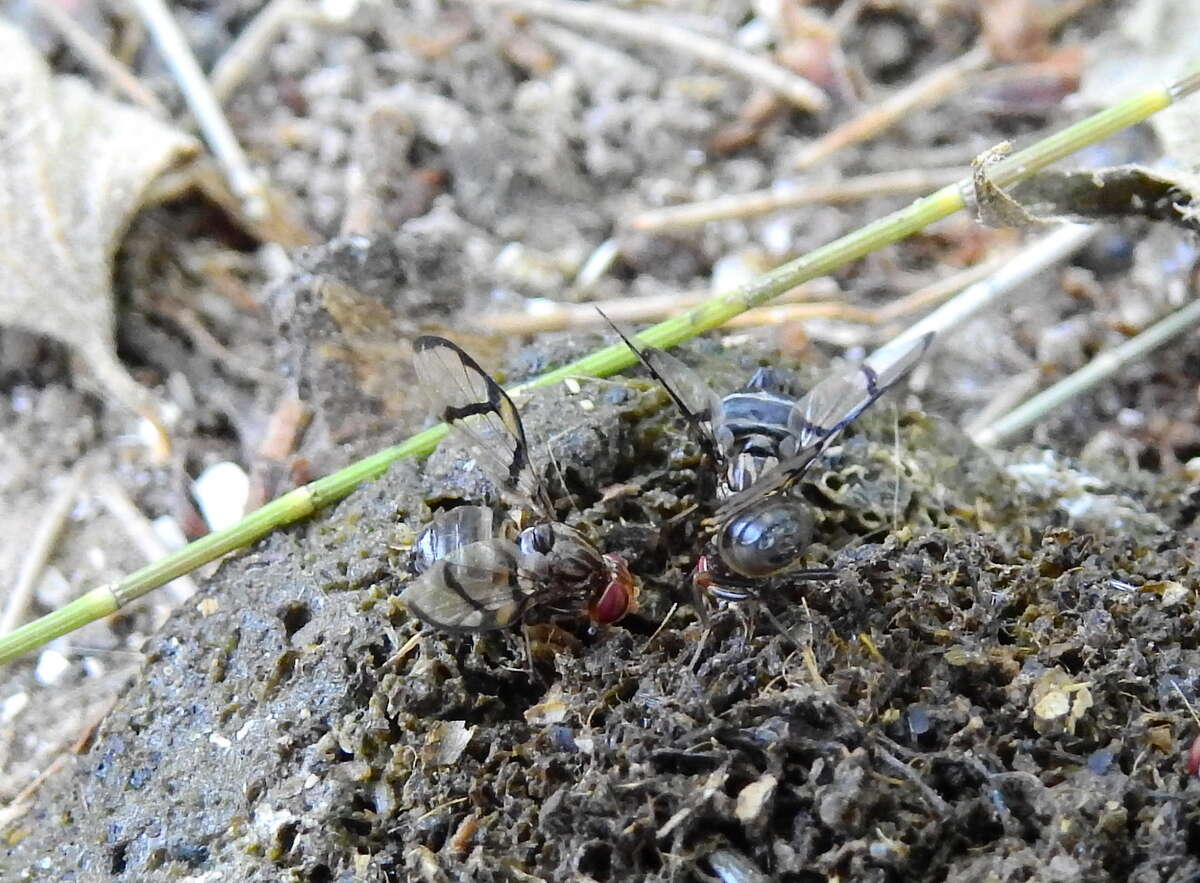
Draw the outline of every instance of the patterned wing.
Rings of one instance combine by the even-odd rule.
[[[932,332],[912,340],[895,342],[876,351],[860,365],[842,374],[836,374],[820,382],[798,401],[789,421],[789,427],[796,437],[798,452],[815,445],[823,448],[912,369],[924,355],[934,337]]]
[[[510,541],[494,538],[471,543],[456,549],[436,562],[406,586],[399,598],[412,614],[431,626],[444,631],[468,633],[502,628],[513,624],[528,606],[533,594],[523,589],[519,573],[520,549]]]
[[[421,336],[414,341],[414,368],[438,418],[449,424],[467,445],[476,459],[501,489],[546,517],[551,516],[551,507],[540,479],[531,466],[525,432],[517,409],[507,394],[478,364],[472,357],[451,341],[435,336]]]
[[[782,489],[798,480],[812,463],[837,436],[913,368],[925,354],[935,335],[931,332],[914,339],[898,341],[881,348],[856,367],[823,379],[797,402],[789,418],[789,429],[794,440],[794,450],[751,487],[725,500],[718,515],[727,516],[756,500]]]

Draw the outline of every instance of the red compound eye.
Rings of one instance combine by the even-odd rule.
[[[605,555],[610,567],[610,581],[597,599],[589,605],[588,613],[591,619],[600,624],[611,624],[617,622],[637,607],[638,588],[623,559],[614,555]]]

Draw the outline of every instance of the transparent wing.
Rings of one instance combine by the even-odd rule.
[[[530,463],[525,431],[516,407],[506,393],[478,364],[471,356],[449,340],[434,336],[421,336],[414,341],[414,368],[437,417],[450,425],[466,444],[480,465],[501,488],[541,514],[549,517],[551,508],[541,482]]]
[[[502,628],[515,623],[533,596],[522,589],[518,565],[522,553],[514,543],[496,537],[471,543],[453,550],[445,557],[435,562],[423,573],[407,585],[400,595],[400,599],[410,612],[429,625],[445,631],[474,632]]]
[[[715,463],[719,458],[719,450],[714,438],[713,427],[719,424],[723,400],[713,392],[698,374],[680,360],[656,348],[640,348],[597,306],[597,311],[671,397],[688,423],[697,441],[705,452]]]
[[[824,446],[875,402],[919,363],[935,335],[929,333],[916,339],[894,343],[878,350],[857,367],[822,380],[798,401],[789,419],[789,428],[795,436],[798,453],[813,445]]]
[[[705,444],[713,444],[713,427],[719,424],[722,414],[722,400],[694,370],[677,358],[660,349],[650,348],[640,352],[641,361],[663,386],[689,422],[705,439]]]
[[[934,337],[932,332],[915,339],[893,343],[878,350],[860,365],[822,380],[797,402],[789,418],[789,429],[794,439],[794,453],[784,458],[769,472],[744,491],[727,499],[718,510],[718,517],[727,518],[744,507],[797,481],[838,434],[909,372],[923,357]]]
[[[491,539],[494,534],[494,515],[491,509],[483,506],[461,506],[456,508],[438,512],[431,523],[421,532],[414,545],[411,566],[413,572],[421,573],[452,552],[472,543]]]

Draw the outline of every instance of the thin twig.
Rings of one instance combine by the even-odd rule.
[[[52,0],[33,0],[33,4],[40,16],[55,29],[83,63],[108,81],[118,92],[160,118],[167,118],[168,110],[151,91],[139,81],[133,73],[73,19],[60,4]]]
[[[831,131],[807,147],[795,162],[797,168],[807,167],[843,148],[876,136],[918,107],[934,104],[961,88],[965,83],[965,76],[984,67],[992,60],[990,54],[984,46],[980,45],[946,65],[931,72],[854,119]]]
[[[250,72],[261,67],[263,58],[272,44],[287,25],[295,21],[302,21],[324,24],[329,20],[320,10],[304,0],[271,0],[243,29],[213,66],[208,78],[213,95],[219,103],[225,103],[244,81]]]
[[[927,285],[879,308],[875,317],[880,325],[902,318],[920,310],[937,304],[975,284],[986,279],[1011,261],[1014,256],[1010,250]]]
[[[1001,296],[1015,290],[1052,265],[1075,253],[1096,235],[1098,227],[1094,225],[1065,224],[1037,240],[1010,259],[992,276],[963,290],[959,295],[899,335],[897,339],[914,340],[929,332],[942,336],[949,330],[971,319],[982,309]]]
[[[242,201],[246,215],[257,220],[265,219],[270,209],[264,184],[251,169],[248,160],[215,98],[199,65],[170,11],[162,0],[134,0],[144,22],[166,63],[173,73],[198,126],[229,181],[230,190]]]
[[[811,82],[772,62],[740,50],[723,41],[676,26],[662,20],[624,11],[613,6],[580,2],[576,0],[483,0],[488,4],[502,7],[580,27],[606,31],[640,43],[657,45],[694,56],[710,66],[741,76],[753,83],[766,87],[797,106],[812,112],[821,112],[828,108],[829,100],[825,93]]]
[[[170,553],[154,530],[150,521],[136,506],[119,483],[109,475],[100,475],[91,482],[92,489],[104,507],[116,518],[127,535],[150,562]],[[189,576],[183,575],[166,584],[179,602],[194,595],[199,590],[196,584]]]
[[[1200,299],[1196,299],[1131,339],[1110,350],[1103,352],[1085,366],[1026,402],[989,426],[982,429],[973,436],[976,443],[987,446],[996,445],[1032,425],[1044,416],[1070,399],[1081,394],[1134,360],[1141,358],[1168,341],[1200,324]]]
[[[29,542],[14,585],[8,595],[3,613],[0,617],[0,636],[14,631],[23,616],[43,571],[53,552],[67,518],[79,494],[80,489],[89,469],[90,461],[85,459],[73,469],[46,509]]]
[[[962,168],[910,170],[863,175],[825,184],[815,184],[807,182],[787,182],[751,192],[646,211],[632,217],[627,221],[628,228],[641,232],[654,232],[691,228],[719,220],[744,219],[812,203],[838,204],[880,196],[903,195],[941,187],[968,176],[969,170]]]

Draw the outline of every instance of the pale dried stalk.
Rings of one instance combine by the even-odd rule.
[[[136,506],[119,483],[109,475],[95,477],[92,483],[92,490],[105,508],[119,523],[126,534],[139,549],[148,561],[154,561],[169,553],[148,519]],[[167,584],[177,600],[186,600],[199,590],[190,576],[184,575]]]
[[[499,334],[534,334],[560,330],[606,327],[606,322],[598,312],[597,307],[619,325],[654,321],[703,303],[712,297],[710,292],[691,294],[676,294],[592,301],[578,304],[560,303],[539,303],[536,312],[524,311],[492,314],[481,317],[479,324],[487,331]],[[840,292],[832,279],[822,278],[798,287],[779,297],[778,302],[810,300],[835,296]]]
[[[123,96],[161,118],[168,117],[167,109],[151,91],[139,81],[133,73],[75,21],[56,0],[33,0],[33,4],[40,16],[55,29],[83,63],[105,79]]]
[[[936,103],[961,88],[965,83],[966,75],[981,69],[992,60],[987,48],[980,45],[946,65],[931,72],[854,119],[828,133],[807,147],[795,162],[795,168],[805,168],[847,146],[867,140],[881,133],[916,108]]]
[[[931,332],[939,336],[975,317],[977,313],[1000,297],[1014,291],[1047,268],[1063,260],[1085,246],[1098,232],[1096,225],[1065,224],[1036,240],[1004,263],[998,271],[988,278],[964,289],[959,295],[900,334],[897,339],[912,340]]]
[[[1014,258],[1013,252],[1008,251],[934,282],[879,308],[876,312],[877,323],[883,324],[900,319],[927,307],[931,307],[986,279]]]
[[[1080,395],[1130,362],[1141,358],[1171,339],[1200,325],[1200,298],[1161,320],[1135,337],[1110,350],[1103,352],[1082,368],[1027,401],[1000,419],[974,433],[973,437],[977,444],[988,446],[995,445],[1030,427],[1043,417],[1074,397]]]
[[[813,203],[837,204],[875,197],[923,192],[950,184],[969,175],[969,170],[964,168],[907,170],[858,176],[826,184],[799,182],[782,183],[756,191],[643,212],[629,219],[628,228],[641,232],[655,232],[696,227],[713,221],[750,218],[776,211]]]
[[[827,300],[842,294],[833,280],[825,278],[800,286],[777,299],[775,305],[749,310],[725,323],[728,328],[745,328],[822,318],[835,319],[873,326],[885,325],[943,301],[996,272],[1013,259],[1009,253],[995,257],[912,292],[904,297],[878,308],[865,308]],[[626,324],[655,321],[702,302],[709,295],[690,294],[617,299],[576,304],[540,304],[537,312],[500,313],[482,317],[480,323],[486,330],[499,334],[533,334],[551,331],[605,327],[605,322],[597,311],[597,307],[617,323]]]
[[[228,179],[230,188],[242,203],[247,215],[256,220],[264,220],[269,210],[268,198],[262,182],[251,169],[247,158],[214,96],[200,67],[171,13],[162,0],[133,0],[163,58],[173,73],[201,132]]]
[[[239,88],[251,71],[260,66],[268,49],[288,24],[295,21],[326,23],[327,19],[319,10],[303,0],[271,0],[242,30],[214,65],[208,79],[214,98],[222,104]]]
[[[613,6],[579,2],[575,0],[481,0],[490,5],[503,7],[576,26],[609,32],[639,43],[657,45],[691,55],[712,67],[736,74],[779,95],[791,103],[808,111],[819,112],[826,110],[830,101],[823,91],[809,81],[767,60],[740,50],[722,41],[676,26],[664,21],[624,11]]]
[[[0,617],[0,635],[7,634],[16,628],[23,616],[45,567],[53,553],[63,527],[78,496],[89,467],[89,461],[84,460],[69,474],[65,482],[46,509],[29,542],[19,570],[17,579],[8,595],[3,613]]]

